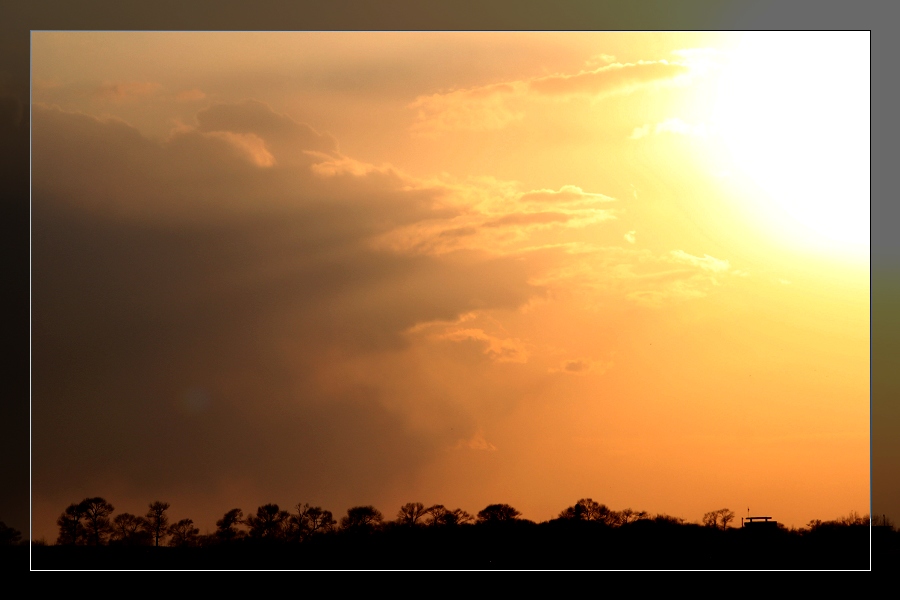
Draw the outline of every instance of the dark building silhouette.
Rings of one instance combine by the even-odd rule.
[[[778,529],[778,523],[769,516],[750,516],[742,518],[742,528],[749,528],[753,530],[759,530]]]

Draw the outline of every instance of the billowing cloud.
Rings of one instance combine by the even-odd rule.
[[[422,405],[420,387],[397,390],[407,378],[428,378],[399,357],[415,348],[480,368],[525,368],[538,359],[542,376],[601,374],[609,363],[585,358],[550,359],[559,353],[506,328],[496,316],[520,311],[563,287],[649,306],[702,297],[712,275],[728,269],[727,261],[675,251],[667,255],[571,242],[565,233],[615,220],[614,198],[570,184],[554,189],[522,189],[518,184],[483,177],[464,181],[416,179],[388,165],[375,166],[342,154],[333,138],[254,101],[208,106],[196,115],[196,126],[183,126],[162,142],[149,139],[125,122],[34,106],[33,262],[34,487],[37,501],[61,506],[111,483],[126,497],[160,497],[189,486],[209,488],[211,497],[243,489],[230,503],[249,505],[283,495],[293,498],[304,489],[328,490],[333,501],[351,504],[362,493],[374,495],[426,468],[447,448],[495,449],[476,428],[478,410],[466,391],[444,392]],[[75,412],[84,417],[76,428],[63,416]],[[297,466],[297,456],[318,457]]]
[[[440,200],[447,190],[409,179],[394,170],[339,168],[351,162],[337,151],[333,140],[256,102],[214,106],[198,114],[199,127],[178,131],[166,142],[150,141],[125,122],[34,106],[33,266],[34,486],[36,497],[63,505],[74,497],[104,492],[111,480],[125,494],[156,498],[187,485],[217,490],[240,478],[244,496],[232,501],[250,503],[257,490],[292,497],[302,489],[326,490],[347,502],[424,463],[454,438],[420,437],[396,410],[385,408],[383,388],[395,374],[357,384],[337,374],[351,357],[387,355],[410,344],[404,332],[419,322],[454,319],[473,310],[514,310],[539,292],[522,261],[473,250],[440,256],[378,249],[371,240],[397,228],[424,220],[451,219],[456,213]],[[497,361],[525,361],[528,352],[516,340],[464,330],[446,338],[484,344],[484,354]],[[75,428],[64,415],[75,413],[85,419]]]

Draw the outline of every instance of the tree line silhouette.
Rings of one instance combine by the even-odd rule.
[[[114,507],[103,498],[95,497],[68,506],[56,521],[60,531],[55,545],[72,546],[128,545],[166,545],[179,547],[209,545],[245,539],[302,542],[312,536],[339,532],[356,533],[372,533],[391,527],[437,526],[450,527],[476,523],[501,522],[518,520],[521,513],[507,504],[491,504],[474,517],[460,508],[451,510],[440,504],[427,507],[422,503],[408,503],[399,508],[395,521],[386,521],[382,513],[373,506],[358,506],[350,508],[338,524],[331,511],[301,503],[294,507],[294,512],[283,510],[276,504],[264,504],[246,518],[241,508],[230,509],[216,523],[216,532],[201,536],[192,519],[182,519],[170,525],[167,512],[171,505],[159,501],[153,502],[144,516],[122,513],[112,518]]]
[[[170,521],[168,503],[154,500],[142,516],[124,512],[114,516],[114,506],[99,496],[68,505],[57,520],[58,536],[54,546],[33,542],[32,557],[36,568],[430,568],[869,568],[869,516],[855,513],[831,521],[813,520],[801,529],[788,529],[781,525],[761,528],[729,526],[736,518],[734,512],[724,508],[706,513],[699,524],[672,516],[625,509],[616,511],[590,498],[583,498],[548,521],[538,523],[525,519],[510,504],[492,504],[473,515],[462,509],[412,502],[402,505],[391,520],[373,506],[353,506],[339,520],[328,510],[302,502],[285,511],[275,503],[265,504],[246,516],[241,508],[229,509],[216,523],[215,530],[202,535],[191,518]],[[897,532],[882,516],[882,538],[890,540],[896,556]]]

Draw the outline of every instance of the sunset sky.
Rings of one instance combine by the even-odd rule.
[[[56,517],[72,502],[101,495],[122,511],[143,514],[154,499],[170,502],[172,519],[192,518],[204,533],[230,508],[311,503],[342,515],[351,506],[373,504],[390,519],[404,502],[438,503],[474,513],[492,503],[510,503],[532,521],[548,520],[581,498],[698,521],[708,511],[725,507],[795,525],[869,509],[869,33],[358,33],[125,33],[37,32],[32,34],[32,536],[56,540]]]

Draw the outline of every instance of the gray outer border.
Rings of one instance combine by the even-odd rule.
[[[7,166],[0,178],[2,191],[0,220],[8,229],[2,239],[7,275],[10,279],[28,278],[28,382],[24,378],[26,358],[21,349],[26,333],[24,325],[25,296],[17,286],[7,295],[14,312],[6,322],[6,339],[16,343],[5,364],[10,402],[3,403],[0,421],[5,426],[0,441],[0,479],[5,489],[0,500],[0,519],[25,532],[30,515],[30,409],[22,400],[30,390],[30,204],[30,119],[24,120],[24,108],[30,105],[30,30],[38,30],[519,30],[872,30],[872,58],[886,68],[878,72],[893,73],[887,61],[898,55],[894,31],[884,31],[895,23],[889,3],[867,0],[851,3],[834,0],[773,1],[672,0],[557,0],[552,3],[536,0],[443,0],[425,3],[414,0],[341,0],[293,2],[289,0],[165,0],[127,5],[115,0],[7,0],[0,12],[0,126],[3,142],[0,163]],[[900,453],[890,445],[900,431],[900,412],[888,399],[900,391],[900,377],[890,369],[900,357],[900,319],[891,310],[900,305],[900,236],[890,235],[900,209],[887,192],[885,182],[874,177],[871,256],[872,424],[871,429],[872,513],[900,517],[900,489],[885,490],[878,484],[900,471]],[[880,117],[871,144],[883,151],[872,154],[872,173],[886,173],[891,154],[886,150],[897,129],[896,119],[885,119],[889,107],[898,106],[893,79],[872,80],[872,112]],[[29,272],[23,271],[27,252]]]

